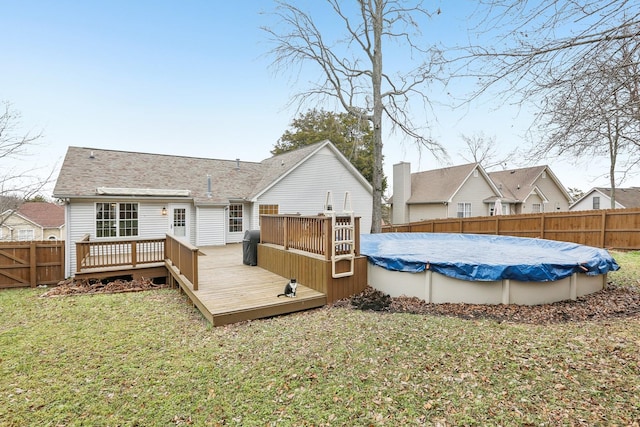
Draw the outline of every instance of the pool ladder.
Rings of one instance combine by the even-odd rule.
[[[350,191],[345,192],[342,213],[338,216],[333,208],[333,199],[331,191],[327,191],[324,214],[331,217],[332,224],[331,245],[332,277],[337,278],[352,276],[354,272],[355,248],[355,234],[354,215],[351,203]],[[336,272],[336,264],[341,261],[349,261],[349,269],[340,273]]]

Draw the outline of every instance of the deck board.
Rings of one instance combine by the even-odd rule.
[[[208,320],[217,326],[240,321],[289,313],[325,305],[327,300],[325,295],[299,283],[296,298],[276,297],[283,291],[288,279],[258,267],[245,265],[242,261],[242,244],[229,244],[224,246],[206,247],[199,248],[202,255],[198,257],[198,275],[199,279],[198,290],[194,291],[192,285],[187,281],[179,281],[181,286]]]

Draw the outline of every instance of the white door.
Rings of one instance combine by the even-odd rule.
[[[171,204],[169,207],[169,234],[189,242],[189,205],[185,204]]]

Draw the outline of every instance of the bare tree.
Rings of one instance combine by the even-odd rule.
[[[591,58],[589,62],[574,65],[575,70],[573,79],[565,82],[551,81],[555,89],[544,99],[538,119],[540,133],[545,138],[533,149],[533,155],[537,156],[549,153],[568,154],[577,158],[600,156],[607,156],[609,163],[608,175],[611,189],[611,208],[615,208],[615,189],[617,185],[616,174],[624,177],[635,169],[640,161],[640,119],[638,115],[636,86],[640,60],[640,45],[636,40],[619,39],[609,46],[612,52],[602,50],[600,58]]]
[[[476,97],[489,88],[499,86],[505,96],[519,94],[526,98],[546,93],[554,87],[553,82],[561,85],[576,78],[582,72],[576,66],[591,63],[595,57],[604,61],[616,51],[611,47],[640,38],[640,4],[635,0],[584,0],[580,1],[548,0],[537,2],[530,2],[518,0],[481,0],[469,21],[474,43],[465,50],[467,54],[456,58],[464,64],[458,70],[457,76],[472,76],[480,82],[480,90],[475,93]],[[638,89],[638,82],[636,77],[631,83]],[[634,101],[638,107],[637,94]]]
[[[22,134],[19,129],[21,115],[14,110],[9,102],[3,102],[0,117],[0,215],[0,226],[12,214],[16,211],[24,200],[32,198],[37,195],[50,180],[53,173],[53,168],[44,179],[36,168],[21,169],[16,165],[16,161],[29,155],[29,149],[42,137],[42,133],[30,133]]]
[[[495,137],[487,137],[481,132],[470,136],[460,135],[466,146],[466,151],[458,153],[466,162],[480,163],[486,169],[491,169],[499,166],[504,168],[507,164],[511,163],[517,153],[517,149],[513,150],[505,155],[500,155]]]
[[[286,1],[279,1],[275,14],[280,20],[276,25],[264,29],[270,36],[274,46],[271,52],[274,58],[273,66],[278,70],[290,71],[291,66],[300,70],[300,75],[311,71],[320,73],[316,82],[309,83],[310,88],[294,96],[292,102],[299,105],[316,100],[323,101],[332,100],[347,113],[371,123],[374,133],[373,208],[371,233],[380,232],[382,221],[383,173],[383,119],[389,120],[392,130],[397,130],[438,157],[445,155],[444,147],[425,135],[424,129],[412,122],[409,112],[412,100],[416,98],[428,106],[429,101],[424,92],[425,86],[442,78],[442,52],[433,45],[419,43],[420,25],[434,13],[439,13],[439,8],[432,12],[422,6],[422,1],[393,0],[360,0],[356,2],[345,2],[338,0],[326,0],[321,5],[328,6],[335,22],[339,23],[342,31],[336,34],[335,27],[325,32],[309,13]],[[393,43],[397,50],[407,49],[407,63],[412,65],[411,69],[391,72],[384,67],[383,54],[386,43]],[[325,19],[324,14],[318,13],[317,20]],[[411,60],[419,57],[417,63]]]

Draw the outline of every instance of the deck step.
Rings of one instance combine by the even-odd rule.
[[[221,326],[251,319],[259,319],[292,313],[321,307],[326,305],[326,297],[323,295],[301,299],[295,298],[282,298],[283,302],[278,304],[263,306],[257,308],[234,311],[229,311],[217,314],[213,312],[213,326]]]

